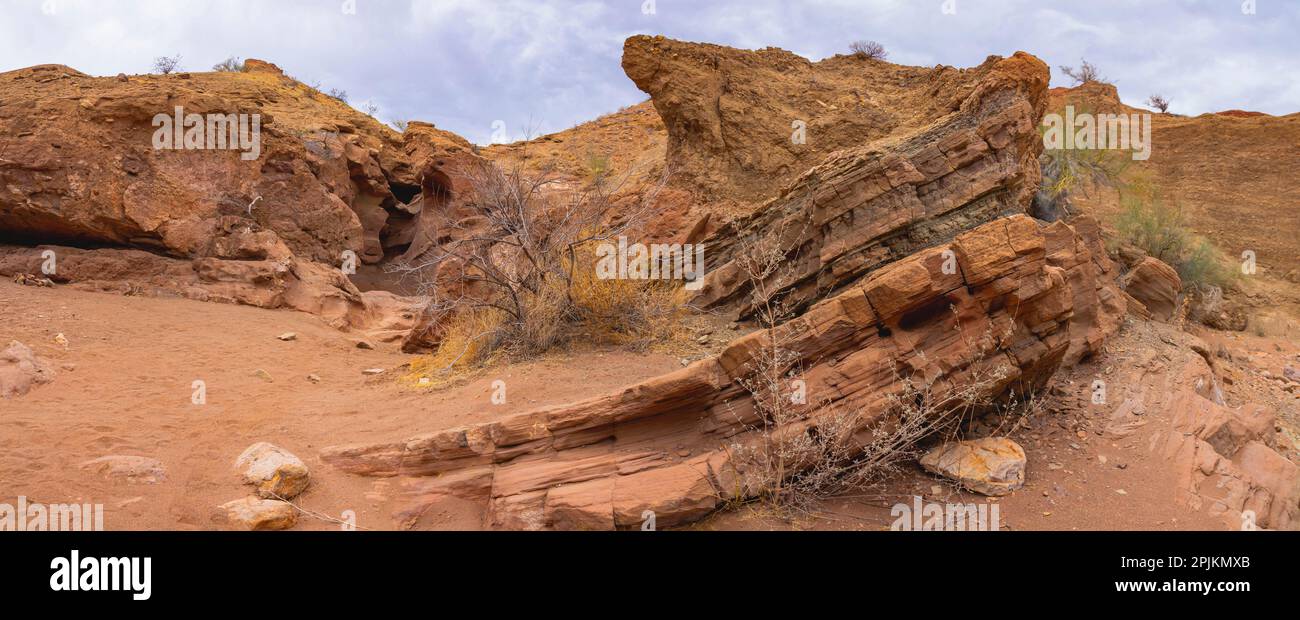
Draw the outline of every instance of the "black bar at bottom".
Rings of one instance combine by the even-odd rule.
[[[776,532],[471,533],[373,532],[231,533],[39,532],[0,534],[0,589],[11,602],[167,607],[170,602],[192,605],[195,600],[225,600],[242,605],[351,600],[444,605],[453,600],[537,611],[536,601],[560,607],[571,597],[636,593],[638,610],[682,611],[680,604],[701,598],[721,603],[733,595],[752,603],[771,588],[790,588],[785,596],[802,597],[818,592],[931,599],[941,591],[974,601],[989,601],[1012,592],[1090,601],[1099,596],[1167,602],[1282,600],[1296,590],[1295,553],[1300,550],[1300,534],[1271,532],[1184,533],[1127,532],[865,533]],[[119,579],[118,591],[70,589],[94,568],[99,576],[133,567],[140,580]],[[143,581],[143,558],[149,558],[148,592],[134,585]],[[103,562],[103,558],[137,558],[139,563]],[[71,570],[74,550],[80,565]]]

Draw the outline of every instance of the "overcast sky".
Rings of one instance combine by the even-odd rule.
[[[148,72],[155,56],[181,54],[183,69],[200,71],[230,56],[268,59],[304,82],[346,90],[354,107],[372,100],[381,119],[423,119],[482,144],[491,141],[494,121],[503,121],[511,138],[555,132],[645,99],[619,68],[623,39],[641,33],[748,48],[779,46],[815,60],[844,51],[853,40],[866,39],[884,43],[892,62],[916,65],[974,66],[988,55],[1027,50],[1053,66],[1053,85],[1068,84],[1056,66],[1088,59],[1115,83],[1126,103],[1138,105],[1156,91],[1172,100],[1171,111],[1192,114],[1237,108],[1284,114],[1300,111],[1300,1],[1289,0],[689,0],[0,0],[0,72],[42,63],[62,63],[93,75]]]

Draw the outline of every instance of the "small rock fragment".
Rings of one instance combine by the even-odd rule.
[[[241,499],[229,502],[219,507],[225,514],[219,515],[229,522],[249,531],[282,530],[291,528],[296,524],[297,512],[288,502],[264,499],[252,496]]]

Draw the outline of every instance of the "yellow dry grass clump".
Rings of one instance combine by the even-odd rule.
[[[572,258],[564,261],[567,278],[551,277],[523,301],[527,312],[523,320],[515,321],[505,312],[489,307],[466,308],[449,319],[437,350],[412,361],[405,379],[415,387],[436,388],[460,382],[480,370],[505,359],[519,360],[584,346],[618,346],[640,351],[657,344],[674,342],[684,337],[683,321],[687,314],[687,292],[680,281],[667,280],[600,278],[596,269],[595,242],[576,248]]]

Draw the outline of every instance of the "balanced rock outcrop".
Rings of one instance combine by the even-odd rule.
[[[1045,226],[1022,214],[992,222],[882,268],[768,333],[760,330],[731,342],[721,354],[606,396],[508,417],[499,421],[430,433],[399,442],[326,448],[321,459],[337,468],[361,475],[406,477],[406,501],[398,517],[413,520],[431,504],[453,497],[483,502],[487,526],[514,529],[608,529],[637,527],[649,512],[662,527],[698,519],[726,502],[760,492],[752,463],[736,457],[770,432],[786,436],[816,432],[823,425],[850,416],[858,446],[871,442],[872,431],[891,420],[891,401],[905,389],[900,377],[923,382],[937,398],[961,385],[979,384],[990,398],[1043,385],[1076,343],[1089,342],[1075,333],[1097,327],[1072,322],[1077,300],[1095,298],[1098,290],[1091,282],[1077,290],[1065,267],[1092,265],[1089,247],[1063,222]],[[788,369],[801,368],[809,397],[798,422],[764,431],[760,409],[739,381],[755,370],[771,337],[791,352]],[[947,257],[955,257],[957,269],[944,269]]]
[[[624,43],[623,70],[641,90],[649,94],[668,131],[667,164],[673,175],[707,193],[763,201],[838,150],[884,149],[898,138],[940,130],[925,143],[933,147],[911,163],[927,165],[919,174],[936,177],[954,153],[959,165],[980,158],[988,146],[1001,150],[1000,139],[1024,139],[1023,129],[995,138],[1000,144],[988,145],[985,141],[946,136],[945,123],[959,119],[970,131],[990,130],[995,123],[981,126],[988,119],[978,113],[986,102],[994,104],[983,111],[1029,104],[1025,120],[1029,134],[1046,103],[1047,66],[1025,53],[1006,59],[991,57],[977,68],[911,67],[841,55],[814,62],[784,50],[769,48],[754,51],[647,36],[632,36]],[[917,172],[899,164],[891,167],[891,179],[905,179]]]

